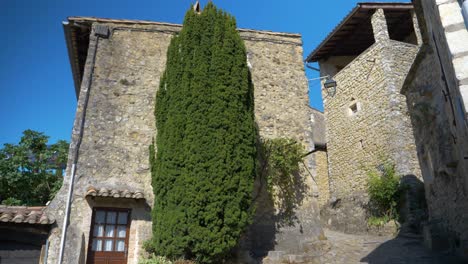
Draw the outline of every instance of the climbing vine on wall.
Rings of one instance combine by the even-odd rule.
[[[294,220],[294,211],[300,203],[305,189],[305,179],[299,174],[305,151],[303,146],[299,143],[292,139],[282,138],[274,139],[262,139],[260,144],[261,164],[261,174],[266,178],[268,192],[271,196],[279,215],[282,219],[284,224],[291,224]]]

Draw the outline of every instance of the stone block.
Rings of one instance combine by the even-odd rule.
[[[448,3],[440,5],[439,7],[439,11],[441,18],[441,20],[443,27],[448,27],[446,26],[462,23],[464,22],[460,7],[458,3],[456,2],[451,2],[453,3]]]
[[[468,85],[464,85],[460,86],[460,92],[462,96],[464,102],[465,110],[468,110]]]
[[[287,252],[281,251],[269,251],[268,254],[267,258],[273,261],[280,261],[284,259],[285,259],[286,253]]]
[[[286,263],[293,264],[300,264],[304,263],[310,264],[321,263],[319,258],[317,257],[310,256],[306,255],[288,255],[288,262]]]
[[[450,32],[446,34],[447,40],[451,54],[454,56],[461,53],[468,52],[468,44],[467,46],[468,40],[468,32],[466,29],[462,29],[454,32]]]
[[[455,3],[458,1],[456,0],[436,0],[436,4],[439,5],[441,5],[451,3]]]
[[[467,79],[468,77],[468,56],[464,56],[464,57],[457,58],[453,60],[453,62],[456,74],[457,79],[460,80]],[[468,44],[468,43],[466,44],[467,46]]]

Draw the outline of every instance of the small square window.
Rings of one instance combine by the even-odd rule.
[[[356,101],[352,101],[350,105],[349,106],[348,111],[348,115],[351,116],[355,115],[360,111],[361,107],[360,103]]]
[[[357,103],[353,103],[350,107],[350,109],[353,114],[357,113],[358,110]]]

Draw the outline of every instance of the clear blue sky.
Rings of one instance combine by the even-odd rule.
[[[61,23],[69,16],[91,16],[111,18],[139,19],[166,22],[181,23],[186,10],[195,0],[33,0],[0,0],[0,23],[2,27],[2,40],[0,46],[0,148],[5,143],[17,143],[23,130],[31,129],[43,132],[51,137],[51,142],[61,139],[69,140],[75,115],[76,101],[70,67]],[[312,51],[356,4],[357,0],[291,0],[287,1],[269,0],[214,0],[214,3],[235,16],[239,27],[246,28],[298,33],[302,34],[304,45],[304,57]],[[323,110],[318,81],[310,83],[311,106]],[[316,77],[317,73],[308,71],[308,78]],[[200,4],[205,5],[208,0],[203,0]]]

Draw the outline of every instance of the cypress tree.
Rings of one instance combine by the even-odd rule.
[[[200,15],[191,8],[186,14],[181,32],[172,39],[168,49],[166,69],[160,81],[160,86],[156,96],[155,112],[157,132],[156,140],[150,148],[150,157],[152,173],[152,182],[155,198],[153,213],[153,236],[152,245],[157,254],[175,258],[180,257],[197,260],[201,263],[220,262],[237,243],[240,236],[251,219],[251,196],[256,169],[255,164],[256,150],[255,143],[256,133],[254,119],[253,87],[246,61],[246,52],[244,44],[237,31],[235,19],[230,15],[218,9],[210,1]]]

